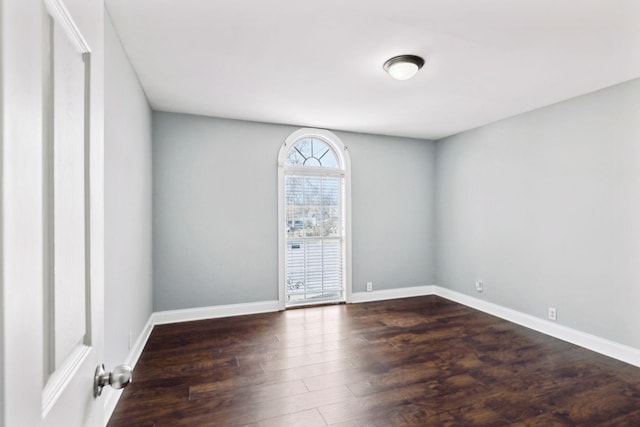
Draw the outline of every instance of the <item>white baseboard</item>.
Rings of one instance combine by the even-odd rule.
[[[240,304],[234,304],[186,309],[155,312],[151,314],[151,323],[155,325],[216,318],[233,316],[274,312],[279,310],[279,304],[277,300],[267,301]]]
[[[153,329],[152,317],[151,315],[134,344],[124,362],[127,365],[134,369],[149,338]],[[103,388],[103,396],[105,400],[104,413],[104,425],[106,426],[118,402],[123,390],[116,390],[110,387]],[[135,381],[135,377],[134,375],[133,381]]]
[[[554,322],[527,314],[441,287],[435,286],[435,294],[442,297],[478,310],[504,319],[548,335],[630,364],[640,367],[640,349],[635,348],[580,331],[558,324]]]
[[[635,348],[567,327],[551,321],[530,315],[442,287],[435,285],[423,286],[354,293],[352,297],[352,303],[359,303],[426,295],[436,295],[501,318],[528,328],[571,343],[618,360],[640,367],[640,349]]]
[[[434,295],[436,286],[432,285],[425,285],[427,286],[422,286],[399,288],[394,289],[378,290],[370,292],[358,292],[352,294],[351,303],[358,303],[378,301],[392,299],[430,295]]]
[[[640,367],[640,349],[628,346],[577,330],[540,318],[514,310],[436,285],[421,286],[353,293],[351,303],[360,303],[419,296],[436,295],[537,331],[627,363]],[[152,313],[148,321],[129,354],[125,363],[134,368],[155,325],[181,322],[279,311],[278,300],[259,302],[156,312]],[[105,388],[105,427],[112,414],[122,391]]]
[[[189,309],[155,312],[151,314],[147,322],[128,355],[124,363],[134,368],[138,361],[155,325],[188,321],[262,313],[278,311],[279,308],[278,301],[266,301],[252,303],[215,306]],[[104,412],[104,425],[106,426],[114,411],[123,390],[116,390],[108,387],[103,390],[103,398],[105,399]],[[133,379],[135,382],[135,375]]]

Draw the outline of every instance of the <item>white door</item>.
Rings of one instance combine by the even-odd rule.
[[[94,371],[102,358],[103,326],[103,64],[103,2],[98,0],[0,0],[2,57],[2,141],[2,268],[3,292],[1,297],[3,358],[1,362],[2,394],[2,421],[5,426],[98,426],[103,424],[103,402],[93,396]]]

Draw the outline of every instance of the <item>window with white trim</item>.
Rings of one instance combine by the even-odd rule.
[[[282,146],[280,156],[280,187],[281,245],[281,283],[285,306],[345,301],[347,295],[346,246],[346,188],[345,171],[347,163],[345,159],[344,147],[331,138],[336,136],[326,131],[311,130],[310,135],[302,132],[294,133]]]

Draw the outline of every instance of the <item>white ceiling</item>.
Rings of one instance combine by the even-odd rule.
[[[640,0],[185,0],[106,0],[108,11],[153,109],[229,118],[421,138],[436,139],[618,83],[640,77]],[[426,65],[412,80],[395,81],[382,70],[383,61],[398,54],[416,54],[425,58]]]

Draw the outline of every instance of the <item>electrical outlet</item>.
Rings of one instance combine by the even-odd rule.
[[[483,281],[481,280],[477,280],[475,283],[475,287],[477,292],[483,292],[484,288],[483,285]]]
[[[551,320],[556,321],[557,319],[557,313],[555,308],[548,307],[548,318]]]
[[[368,292],[372,292],[373,290],[373,283],[371,282],[367,282],[366,285],[366,291]]]
[[[133,343],[133,336],[132,332],[129,332],[128,345],[128,349],[131,350]]]

